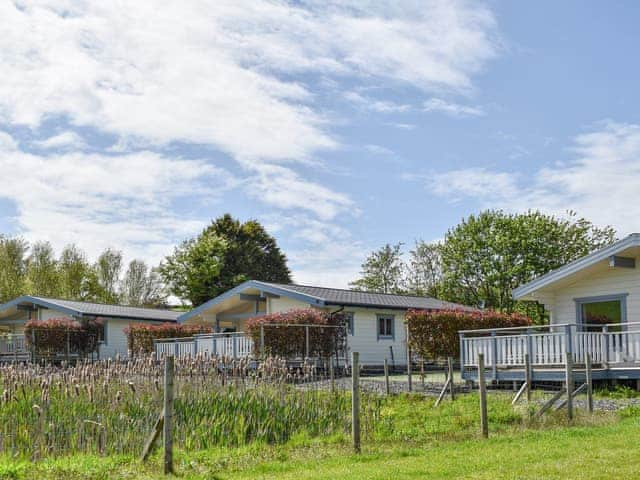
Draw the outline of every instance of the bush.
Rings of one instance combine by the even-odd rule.
[[[505,314],[493,311],[440,310],[436,311],[416,310],[410,310],[405,317],[409,329],[410,343],[412,350],[424,358],[436,359],[451,356],[455,357],[460,356],[459,331],[464,330],[526,326],[533,324],[529,318],[520,314]]]
[[[309,334],[309,356],[327,358],[344,349],[346,328],[333,328],[345,325],[345,317],[341,314],[332,314],[314,309],[297,309],[284,312],[279,312],[253,318],[248,320],[245,329],[253,340],[256,355],[260,353],[261,337],[261,326],[264,326],[264,340],[265,354],[286,357],[304,357],[306,352],[306,329],[303,325],[317,325],[308,328]],[[322,326],[330,326],[330,328],[322,328]]]
[[[43,321],[31,320],[25,324],[25,337],[29,350],[37,356],[51,356],[71,354],[84,356],[97,351],[101,332],[103,328],[103,323],[101,319],[80,321],[64,318],[59,318]]]
[[[200,334],[210,333],[213,331],[212,327],[199,325],[185,325],[173,323],[165,323],[160,325],[138,324],[130,324],[124,331],[127,336],[129,353],[136,354],[152,353],[154,349],[153,341],[157,339],[172,338],[185,338]]]

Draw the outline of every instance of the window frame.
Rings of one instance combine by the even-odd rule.
[[[627,301],[628,293],[620,293],[618,294],[614,294],[594,296],[574,298],[576,318],[576,325],[584,325],[583,311],[583,307],[585,304],[605,302],[616,301],[620,302],[620,325],[627,323]],[[620,328],[626,331],[626,326]]]
[[[395,341],[395,314],[376,314],[376,333],[378,341],[383,340],[390,340]],[[381,320],[385,321],[385,322],[389,321],[391,333],[387,334],[381,335],[380,330],[380,324]],[[386,330],[386,325],[385,326],[385,332]]]
[[[344,311],[342,313],[346,321],[347,333],[348,336],[354,336],[355,334],[355,312],[351,311]]]

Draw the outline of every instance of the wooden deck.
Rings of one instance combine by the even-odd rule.
[[[568,324],[480,330],[460,331],[460,361],[462,378],[466,380],[478,380],[478,354],[483,354],[485,361],[485,375],[487,379],[499,381],[525,381],[525,356],[529,359],[532,381],[563,381],[565,376],[565,365],[567,354],[572,358],[574,374],[578,381],[584,378],[585,363],[588,356],[592,360],[594,380],[640,380],[640,322],[631,323],[598,325]]]

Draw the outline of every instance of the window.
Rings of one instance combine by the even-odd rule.
[[[378,326],[377,335],[378,339],[394,339],[394,315],[377,315]]]
[[[343,315],[347,329],[347,334],[353,336],[354,334],[354,313],[352,312],[344,312]]]
[[[578,324],[590,324],[587,330],[601,330],[597,325],[626,323],[626,300],[627,294],[620,294],[618,295],[612,295],[575,299],[576,305],[576,319]],[[609,326],[609,330],[615,331],[619,331],[620,327]]]

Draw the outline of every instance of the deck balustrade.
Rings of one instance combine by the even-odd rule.
[[[587,354],[591,355],[592,362],[606,367],[625,366],[640,366],[640,322],[631,323],[598,325],[586,324],[569,324],[460,331],[461,365],[468,367],[477,367],[478,354],[483,353],[486,367],[498,368],[525,367],[525,353],[529,355],[532,366],[552,367],[564,365],[567,352],[571,353],[575,364],[584,364]]]

